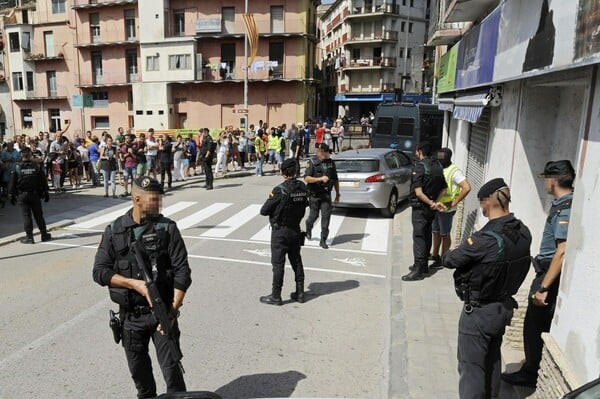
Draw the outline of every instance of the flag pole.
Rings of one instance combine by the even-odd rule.
[[[249,68],[248,61],[248,30],[246,28],[244,38],[244,53],[245,61],[244,84],[244,109],[247,110],[248,108],[248,72]],[[244,130],[246,133],[246,137],[248,134],[248,117],[249,113],[244,113]],[[245,14],[248,14],[248,0],[245,0]]]

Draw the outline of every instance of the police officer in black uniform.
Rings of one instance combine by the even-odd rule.
[[[312,237],[312,228],[321,211],[321,233],[320,246],[325,249],[328,249],[327,240],[329,233],[329,226],[332,207],[331,191],[334,187],[336,192],[335,203],[339,202],[340,196],[339,183],[335,164],[330,157],[330,152],[328,144],[319,144],[317,148],[317,158],[313,158],[309,160],[309,164],[305,172],[304,179],[307,184],[309,192],[309,204],[310,210],[309,215],[306,221],[306,237],[310,240]]]
[[[291,294],[291,299],[301,303],[305,302],[304,291],[304,271],[300,252],[304,237],[300,227],[300,222],[304,216],[308,202],[308,192],[305,184],[295,178],[297,165],[295,160],[290,158],[284,161],[281,170],[285,181],[273,189],[260,211],[261,215],[268,216],[272,230],[271,235],[271,260],[273,268],[273,279],[271,295],[261,297],[260,301],[265,304],[282,305],[281,291],[283,283],[285,258],[287,254],[295,274],[296,291]]]
[[[489,218],[489,222],[480,230],[470,237],[456,249],[447,253],[442,262],[445,267],[455,269],[454,275],[456,292],[464,304],[459,323],[458,345],[459,395],[460,399],[473,398],[498,398],[500,386],[501,354],[500,349],[505,328],[510,322],[517,304],[513,298],[529,272],[531,235],[528,228],[509,211],[510,191],[503,179],[496,178],[483,185],[478,194],[481,208],[484,216]]]
[[[440,205],[437,201],[447,186],[443,173],[443,167],[436,158],[432,158],[432,148],[430,142],[421,142],[416,147],[415,153],[418,160],[414,167],[411,185],[410,203],[412,208],[413,242],[413,249],[414,263],[410,268],[410,273],[402,277],[402,281],[414,281],[421,280],[429,274],[428,259],[432,241],[432,226],[436,210]]]
[[[32,214],[41,233],[41,240],[45,242],[50,240],[51,236],[47,231],[46,224],[43,215],[41,200],[43,198],[45,202],[49,202],[49,190],[46,178],[40,164],[32,160],[32,154],[30,148],[24,147],[21,151],[22,163],[17,165],[15,170],[11,174],[11,179],[9,189],[10,201],[13,206],[18,203],[21,208],[24,222],[24,229],[27,236],[19,240],[23,243],[34,244]]]
[[[119,305],[119,314],[121,322],[121,336],[131,375],[137,389],[139,398],[152,398],[156,396],[156,387],[148,350],[149,341],[151,338],[157,350],[157,356],[166,384],[168,392],[180,392],[186,390],[183,373],[178,361],[174,360],[170,353],[167,338],[160,330],[157,320],[151,310],[148,291],[139,265],[131,248],[131,243],[135,240],[141,240],[148,256],[152,262],[152,271],[163,302],[171,308],[173,333],[179,346],[179,333],[177,319],[186,291],[191,283],[191,271],[188,263],[186,247],[175,222],[160,215],[161,197],[163,190],[160,183],[151,177],[140,177],[135,179],[132,194],[133,208],[106,227],[95,257],[93,272],[93,280],[102,286],[108,286],[111,299]]]
[[[207,128],[202,129],[201,157],[205,174],[205,187],[208,191],[213,189],[213,174],[212,167],[215,147],[214,142]]]

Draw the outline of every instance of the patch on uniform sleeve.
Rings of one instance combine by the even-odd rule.
[[[557,223],[560,225],[567,225],[569,224],[569,220],[561,220]]]
[[[273,198],[274,197],[274,193],[272,191],[269,195],[269,198]]]
[[[468,245],[472,246],[473,245],[473,241],[472,237],[469,237],[467,240]]]

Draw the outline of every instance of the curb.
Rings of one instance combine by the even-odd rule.
[[[57,230],[76,223],[74,219],[66,219],[64,220],[47,225],[47,230],[49,231]],[[7,245],[18,241],[27,235],[23,232],[21,233],[17,233],[6,237],[0,238],[0,246]],[[235,172],[231,172],[230,174],[214,178],[214,180],[223,180],[242,177],[252,176],[254,174],[249,171],[239,171]],[[189,185],[204,181],[205,179],[201,176],[197,179],[188,179],[177,186],[174,190],[178,190]],[[35,228],[33,232],[34,236],[40,234],[39,228]]]
[[[390,342],[389,371],[390,381],[388,395],[389,399],[404,399],[409,397],[408,380],[407,342],[406,337],[405,327],[404,305],[402,301],[402,282],[401,277],[404,264],[404,244],[400,234],[401,228],[401,214],[407,210],[405,209],[395,215],[393,225],[391,272],[391,286],[390,301],[391,307],[390,324]]]

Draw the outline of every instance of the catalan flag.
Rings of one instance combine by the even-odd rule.
[[[251,66],[257,53],[259,36],[253,13],[243,14],[243,17],[247,33],[249,45],[250,55],[250,59],[248,63],[248,67]]]

